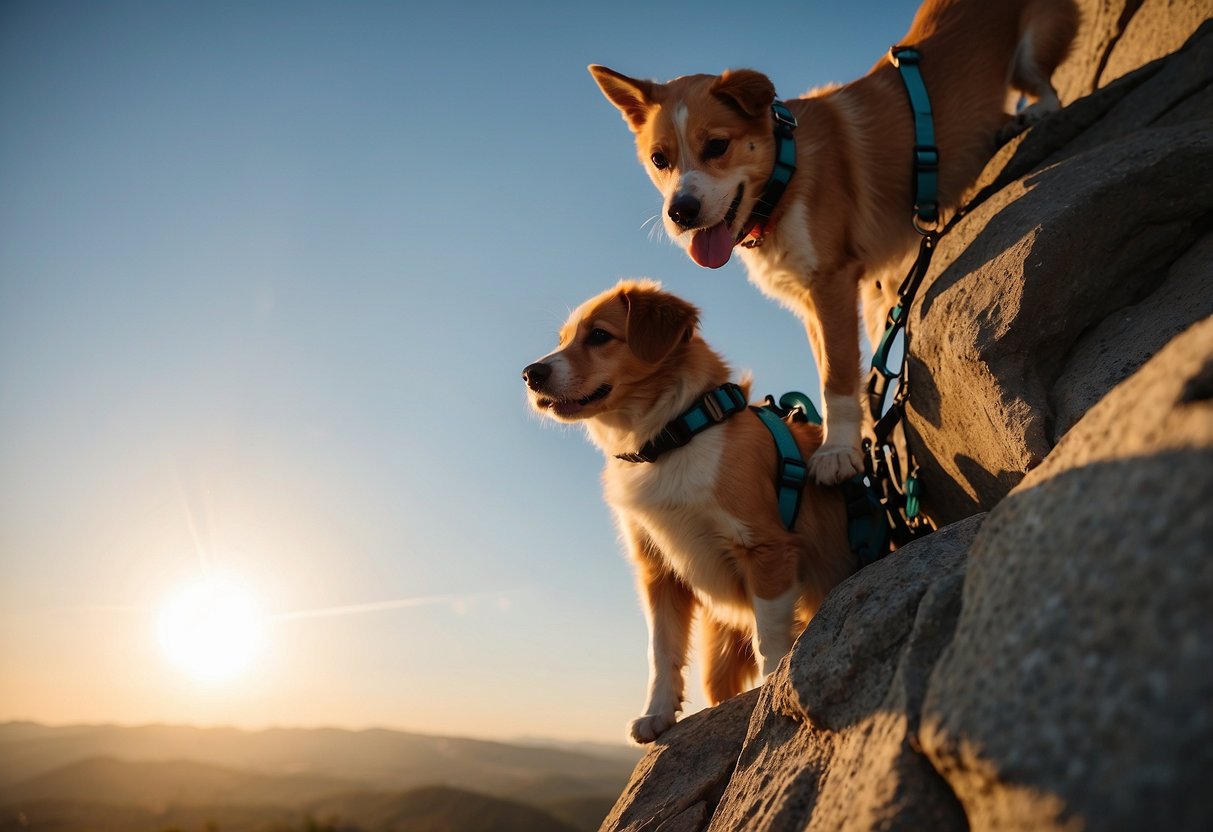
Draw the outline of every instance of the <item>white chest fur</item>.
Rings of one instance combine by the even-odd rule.
[[[738,249],[747,269],[749,279],[764,293],[788,306],[798,313],[802,310],[810,278],[817,268],[818,259],[808,224],[806,208],[800,201],[790,205],[778,224],[778,234],[768,236],[760,247]]]
[[[667,453],[657,464],[610,462],[604,479],[605,499],[625,519],[640,525],[658,547],[670,568],[686,582],[715,617],[746,631],[753,627],[753,614],[747,603],[735,559],[738,548],[748,545],[749,530],[743,522],[725,511],[716,500],[717,483],[726,450],[724,432],[712,429],[697,435],[689,446]]]

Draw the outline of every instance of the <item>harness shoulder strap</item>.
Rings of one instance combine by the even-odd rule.
[[[890,61],[899,71],[906,90],[913,115],[915,139],[914,154],[914,210],[916,218],[923,223],[933,223],[939,219],[938,186],[939,152],[936,144],[932,110],[928,93],[919,66],[921,56],[917,49],[898,45],[890,48]]]
[[[803,457],[786,422],[772,410],[766,407],[751,407],[773,436],[779,458],[777,468],[776,486],[781,519],[785,527],[790,531],[794,526],[800,505],[803,487],[807,481],[807,468]]]

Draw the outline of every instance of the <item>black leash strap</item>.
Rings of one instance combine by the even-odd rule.
[[[876,436],[882,441],[887,438],[901,417],[903,408],[894,406],[884,413],[884,400],[889,387],[896,380],[898,387],[893,404],[903,403],[908,393],[908,322],[909,312],[919,287],[926,273],[939,238],[938,232],[928,231],[922,235],[918,255],[901,285],[897,304],[887,313],[884,334],[874,351],[868,390],[869,410],[873,420]],[[894,373],[889,367],[890,354],[897,345],[898,334],[902,335],[900,369]]]
[[[899,300],[887,315],[885,333],[875,351],[868,386],[869,410],[872,418],[874,439],[864,439],[865,476],[886,516],[893,549],[935,530],[934,523],[920,511],[920,482],[904,425],[905,407],[909,393],[909,311],[928,268],[939,238],[938,231],[923,231],[918,255],[899,289]],[[904,472],[892,435],[900,425],[907,455]],[[899,334],[901,337],[901,352],[898,370],[894,371],[888,365]],[[887,410],[884,405],[895,381],[896,389]]]

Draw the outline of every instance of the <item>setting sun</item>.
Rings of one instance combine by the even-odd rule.
[[[157,621],[157,638],[168,658],[176,665],[197,678],[218,681],[231,680],[247,667],[262,645],[265,633],[265,621],[247,586],[234,578],[211,576],[179,588],[161,607]]]

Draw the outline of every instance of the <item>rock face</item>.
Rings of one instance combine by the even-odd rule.
[[[951,639],[959,612],[966,553],[983,521],[978,515],[910,545],[866,570],[862,581],[850,581],[838,588],[763,690],[748,729],[737,767],[708,828],[713,830],[772,829],[868,829],[891,828],[944,830],[965,829],[963,810],[947,785],[916,748],[929,671]]]
[[[696,718],[680,722],[655,742],[649,752],[640,762],[618,802],[604,823],[603,828],[634,832],[660,828],[668,831],[702,829],[714,810],[725,787],[732,775],[759,692],[754,690],[705,711]]]
[[[1208,0],[1081,0],[1082,18],[1073,51],[1073,59],[1060,67],[1053,80],[1063,104],[1068,104],[1101,88],[1139,67],[1180,48],[1190,34],[1212,15]]]
[[[965,215],[944,235],[912,314],[911,407],[909,416],[932,515],[948,523],[990,508],[1042,460],[1082,413],[1182,329],[1213,312],[1213,119],[1213,22],[1204,24],[1181,51],[1142,68],[1059,113],[1004,148],[991,162]]]
[[[912,316],[910,424],[933,515],[948,525],[856,575],[834,591],[777,672],[760,689],[680,722],[642,761],[602,830],[1204,830],[1213,820],[1213,450],[1213,26],[1210,0],[1086,0],[1077,51],[1056,79],[1067,108],[1007,145],[989,164],[965,213],[944,235]]]
[[[1088,829],[1206,829],[1213,803],[1207,789],[1213,775],[1213,459],[1213,317],[1190,327],[1086,414],[1039,465],[991,513],[969,552],[961,615],[952,641],[933,670],[922,710],[922,746],[934,766],[952,786],[974,829],[1063,830],[1076,818]]]

